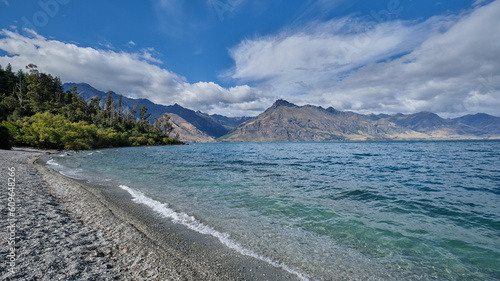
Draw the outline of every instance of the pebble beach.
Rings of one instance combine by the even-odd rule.
[[[0,180],[2,184],[0,195],[1,224],[0,265],[0,280],[298,280],[296,276],[258,260],[245,256],[225,247],[213,238],[204,236],[167,221],[159,221],[145,208],[130,202],[126,195],[117,196],[98,187],[65,177],[57,172],[37,163],[37,159],[49,152],[27,148],[16,148],[8,151],[0,149]]]

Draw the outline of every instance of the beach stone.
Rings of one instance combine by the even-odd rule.
[[[8,167],[15,167],[15,201],[15,266],[10,266],[5,262],[0,262],[0,280],[261,280],[299,280],[296,276],[249,257],[243,256],[223,246],[214,239],[202,237],[172,224],[166,225],[156,223],[152,218],[150,224],[141,223],[141,219],[148,218],[133,202],[128,206],[118,206],[124,202],[115,204],[99,190],[72,179],[64,177],[55,171],[32,162],[49,152],[28,148],[15,148],[11,150],[0,150],[0,181],[2,188],[0,192],[0,237],[9,237],[9,193],[6,188],[9,176]],[[10,250],[7,239],[0,239],[0,257],[5,260]],[[135,214],[125,211],[133,207],[138,209]]]

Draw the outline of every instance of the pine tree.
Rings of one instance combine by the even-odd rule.
[[[30,101],[30,105],[32,110],[36,113],[36,112],[40,112],[41,108],[42,99],[42,95],[41,91],[43,86],[41,82],[41,77],[36,65],[32,64],[25,67],[29,70],[29,75],[27,76],[28,84],[28,90],[27,94],[26,94]]]
[[[122,99],[123,95],[121,94],[119,95],[118,104],[118,122],[121,123],[122,123]]]
[[[143,129],[148,127],[148,125],[151,114],[146,114],[148,110],[144,105],[141,105],[140,112],[139,111],[140,120],[140,124]]]
[[[108,126],[111,127],[112,125],[113,114],[114,110],[113,103],[112,94],[115,92],[111,91],[108,91],[107,99],[106,102],[105,107],[106,117],[108,122]]]

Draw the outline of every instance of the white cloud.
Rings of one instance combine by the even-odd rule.
[[[483,5],[484,4],[489,1],[491,0],[475,0],[473,4],[473,6]]]
[[[145,60],[153,63],[162,64],[163,62],[159,59],[156,58],[152,55],[156,55],[158,54],[154,48],[146,48],[141,50],[142,51],[141,58]]]
[[[487,6],[482,7],[463,17],[445,32],[437,34],[429,38],[409,54],[400,58],[386,62],[367,65],[355,72],[339,83],[329,88],[330,92],[321,94],[322,99],[341,101],[348,103],[354,96],[362,102],[361,109],[385,108],[391,111],[418,111],[427,110],[450,116],[454,116],[467,113],[484,112],[500,116],[500,38],[495,34],[500,34],[500,2],[497,1]]]
[[[202,110],[208,113],[222,113],[235,116],[248,114],[240,109],[265,98],[261,92],[247,86],[242,86],[226,89],[212,82],[202,82],[190,84],[185,77],[159,67],[161,61],[154,57],[156,51],[152,48],[144,49],[137,53],[81,47],[76,45],[55,40],[49,40],[29,30],[30,37],[28,37],[3,29],[0,33],[0,49],[9,55],[0,56],[0,65],[11,64],[15,70],[22,69],[27,65],[32,63],[38,65],[41,70],[56,76],[60,76],[63,82],[85,82],[102,91],[112,90],[127,96],[148,98],[154,102],[169,105],[176,103],[195,110]]]
[[[348,17],[319,24],[315,23],[300,30],[291,32],[289,31],[273,36],[244,41],[229,51],[235,62],[235,67],[230,75],[236,79],[255,81],[268,80],[272,85],[285,91],[291,91],[297,85],[314,85],[325,80],[329,80],[334,76],[351,71],[361,66],[389,57],[406,53],[415,48],[434,27],[431,23],[441,25],[445,24],[434,19],[422,24],[414,26],[406,25],[399,21],[387,23],[376,24],[369,22],[361,22],[353,18]]]
[[[365,112],[411,112],[428,110],[450,116],[481,111],[500,116],[500,36],[500,2],[496,1],[461,15],[434,17],[419,23],[396,21],[378,23],[362,21],[349,17],[322,23],[314,23],[298,30],[288,30],[274,36],[262,37],[244,41],[229,51],[236,64],[228,74],[230,77],[265,88],[275,89],[274,94],[282,96],[300,104],[310,103]]]
[[[261,113],[263,109],[267,107],[273,100],[266,97],[259,91],[246,85],[233,87],[226,89],[212,82],[199,82],[194,84],[184,84],[180,92],[181,98],[181,102],[184,104],[189,104],[198,109],[205,112],[217,112],[224,115],[231,116],[243,115],[250,116],[254,116]]]
[[[109,50],[115,49],[111,43],[106,41],[102,41],[97,43],[102,47],[106,48],[107,49],[111,49]]]

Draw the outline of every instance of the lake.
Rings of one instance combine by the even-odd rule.
[[[68,176],[103,185],[116,186],[128,192],[137,204],[145,204],[160,216],[205,234],[214,236],[228,246],[294,273],[304,279],[329,280],[343,278],[449,280],[500,280],[500,141],[399,141],[393,142],[230,143],[193,144],[186,146],[138,147],[60,153],[49,156],[49,166]]]

